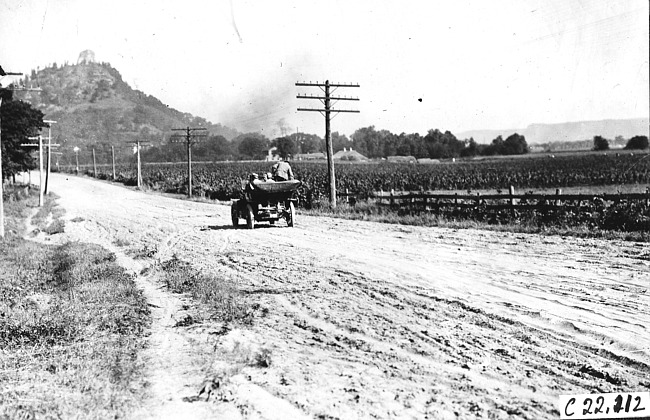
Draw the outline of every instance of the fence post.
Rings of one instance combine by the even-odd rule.
[[[480,205],[480,196],[481,196],[480,192],[477,192],[476,205],[478,208]]]
[[[390,206],[393,207],[394,205],[394,189],[391,189],[390,194]]]
[[[347,188],[345,189],[346,199],[346,203],[349,203],[349,189]]]
[[[511,185],[509,188],[509,192],[510,200],[509,199],[510,205],[510,210],[511,214],[514,214],[515,209],[514,204],[514,197],[513,199],[514,193],[514,186]]]
[[[556,189],[556,196],[560,196],[562,194],[562,190],[560,189]],[[556,198],[555,205],[556,206],[560,206],[560,202],[559,198]]]

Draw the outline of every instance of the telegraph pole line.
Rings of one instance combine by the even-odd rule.
[[[172,129],[172,131],[185,132],[185,135],[177,134],[171,136],[170,141],[174,143],[178,143],[185,142],[187,146],[188,166],[188,179],[187,183],[188,189],[188,197],[192,197],[192,181],[191,158],[191,147],[194,143],[202,141],[208,136],[204,133],[194,133],[197,131],[207,131],[207,129],[201,127],[193,128],[189,127]]]
[[[330,122],[332,112],[335,115],[341,112],[354,113],[361,112],[356,110],[332,109],[332,100],[336,102],[345,100],[354,101],[358,101],[358,98],[336,96],[336,97],[331,96],[330,88],[334,88],[334,91],[339,88],[356,87],[361,87],[357,84],[349,84],[331,83],[327,79],[325,83],[299,82],[295,86],[318,87],[323,91],[324,96],[304,95],[297,95],[297,99],[315,99],[320,100],[324,107],[323,109],[313,108],[298,108],[298,111],[309,111],[321,113],[325,118],[325,135],[328,166],[329,194],[330,208],[336,208],[336,193],[335,174],[333,162],[333,150],[331,136]]]

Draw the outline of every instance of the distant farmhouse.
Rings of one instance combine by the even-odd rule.
[[[350,148],[344,148],[343,150],[338,152],[333,155],[333,160],[348,161],[368,161],[369,159],[360,153]],[[308,153],[296,154],[291,157],[292,160],[301,161],[306,161],[327,160],[325,153],[319,152],[315,152],[313,153]],[[278,148],[274,147],[269,149],[266,158],[267,161],[274,161],[280,159],[275,153]]]
[[[322,160],[326,159],[326,157],[324,153],[318,152],[316,153],[309,153],[297,154],[294,156],[294,160],[304,160],[308,161],[313,160]]]
[[[417,159],[417,163],[422,164],[436,164],[440,163],[440,160],[438,159],[426,158],[420,158],[422,159]]]
[[[388,156],[386,160],[390,163],[416,163],[417,159],[413,156]]]
[[[267,155],[265,157],[265,161],[277,161],[281,158],[275,152],[277,151],[277,147],[274,146],[267,151]]]
[[[368,161],[368,158],[356,151],[351,148],[350,149],[344,148],[343,150],[336,153],[333,157],[334,160],[351,161]]]

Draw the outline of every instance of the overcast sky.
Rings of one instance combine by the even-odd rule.
[[[261,130],[270,137],[278,135],[281,123],[289,133],[297,130],[324,135],[324,118],[317,112],[297,112],[296,107],[318,107],[318,101],[295,99],[298,93],[319,93],[317,88],[296,88],[296,81],[325,81],[360,84],[360,88],[339,89],[336,94],[360,97],[360,102],[340,101],[335,107],[361,110],[360,114],[339,113],[332,121],[332,130],[350,135],[358,128],[371,125],[397,133],[425,133],[430,127],[457,132],[474,129],[525,128],[528,124],[616,118],[649,117],[649,0],[439,0],[406,1],[214,0],[207,1],[179,0],[3,0],[0,4],[0,64],[5,70],[28,73],[34,68],[62,62],[76,63],[80,51],[91,48],[99,61],[108,62],[120,72],[127,83],[177,109],[245,131]]]

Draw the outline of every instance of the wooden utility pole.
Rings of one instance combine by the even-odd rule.
[[[43,176],[43,139],[41,135],[34,137],[28,137],[29,140],[38,140],[38,144],[32,143],[21,144],[21,146],[28,147],[39,147],[39,207],[43,206],[44,185]]]
[[[151,143],[148,141],[134,140],[136,141],[127,141],[127,143],[133,144],[136,150],[135,152],[137,155],[137,187],[140,188],[142,187],[141,163],[140,153],[141,145],[145,144],[146,143]]]
[[[115,146],[111,145],[112,164],[112,173],[113,181],[117,180],[116,179],[116,173],[115,158],[115,154],[114,147]]]
[[[46,176],[44,194],[48,194],[49,175],[51,170],[51,153],[52,155],[51,148],[56,145],[52,145],[51,140],[51,125],[58,122],[49,120],[43,120],[44,123],[48,124],[48,134],[47,157],[47,161]]]
[[[358,98],[346,97],[331,97],[330,88],[334,88],[334,91],[339,88],[344,87],[361,87],[357,84],[346,84],[330,83],[327,79],[324,83],[312,83],[298,82],[295,86],[301,86],[318,87],[324,92],[324,96],[304,95],[298,95],[297,99],[319,99],[324,106],[324,109],[308,108],[298,108],[298,111],[308,111],[319,112],[325,116],[325,135],[328,166],[329,194],[330,208],[336,208],[336,191],[335,174],[333,162],[333,148],[331,138],[331,131],[330,127],[331,113],[335,113],[335,115],[340,112],[359,113],[359,110],[342,110],[332,109],[332,101],[347,100],[358,101]]]
[[[73,149],[73,150],[75,154],[76,167],[75,168],[75,174],[78,175],[79,171],[79,166],[78,153],[80,149],[77,145]]]
[[[207,129],[202,127],[194,128],[189,127],[184,128],[180,128],[172,129],[172,131],[182,131],[186,133],[184,135],[178,134],[172,135],[170,141],[174,143],[178,143],[185,142],[187,146],[188,166],[188,179],[187,183],[188,191],[188,197],[192,197],[192,180],[191,157],[191,146],[195,143],[204,140],[208,135],[204,133],[197,134],[196,131],[207,131]]]
[[[96,160],[95,148],[93,146],[92,150],[93,166],[93,174],[94,178],[97,178]]]

